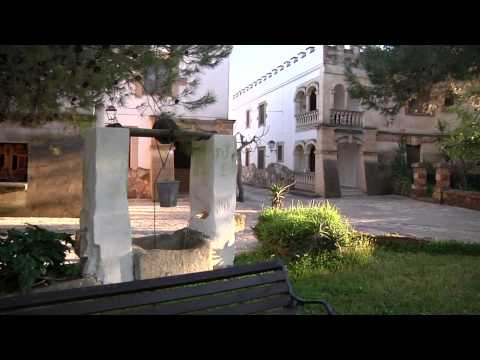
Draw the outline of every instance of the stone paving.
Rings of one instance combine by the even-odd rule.
[[[393,233],[437,240],[458,240],[468,242],[480,242],[480,211],[422,202],[395,195],[385,196],[353,196],[336,199],[330,199],[350,221],[356,229],[374,234]],[[236,248],[239,253],[253,248],[259,244],[250,228],[255,224],[259,212],[264,204],[269,206],[269,196],[267,190],[246,186],[246,202],[237,204],[237,212],[247,216],[247,229],[236,234]],[[157,205],[155,209],[155,227],[158,233],[171,232],[187,226],[190,214],[190,209],[187,197],[179,197],[178,207],[162,208]],[[139,237],[153,234],[154,222],[154,210],[152,201],[132,199],[129,203],[129,207],[133,237]],[[26,223],[34,224],[56,231],[73,232],[79,228],[79,219],[73,218],[16,218],[2,217],[0,221],[0,229],[15,227],[22,227]],[[312,198],[298,195],[288,194],[285,201],[285,205],[299,201],[305,204],[313,201],[321,201],[321,198]]]

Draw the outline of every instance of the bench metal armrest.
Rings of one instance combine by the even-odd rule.
[[[309,304],[319,304],[323,305],[329,315],[336,315],[336,313],[329,303],[323,300],[315,299],[317,300],[307,300],[299,297],[295,295],[293,295],[293,297],[297,302],[301,306]]]

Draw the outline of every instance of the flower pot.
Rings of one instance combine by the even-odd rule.
[[[163,181],[156,183],[156,199],[160,204],[161,207],[173,207],[177,206],[177,200],[179,189],[179,181]]]

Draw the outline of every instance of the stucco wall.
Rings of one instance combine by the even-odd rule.
[[[297,56],[297,62],[291,61],[289,66],[269,77],[263,82],[253,87],[249,91],[234,99],[233,94],[237,89],[230,89],[230,103],[229,118],[235,121],[233,133],[239,132],[245,135],[247,139],[264,134],[257,146],[266,146],[265,166],[277,162],[277,153],[269,150],[267,145],[270,140],[284,143],[284,160],[281,164],[293,169],[294,163],[294,148],[297,141],[312,139],[316,139],[316,129],[298,132],[296,131],[295,108],[294,99],[298,88],[315,82],[321,85],[322,77],[321,59],[322,55],[322,47],[318,45],[314,46],[315,50],[311,53],[305,50],[309,45],[287,46],[282,58],[273,58],[270,65],[267,69],[274,69],[293,57]],[[266,118],[265,127],[258,127],[258,104],[266,102]],[[252,151],[250,155],[250,163],[257,165],[257,156],[256,147],[252,146]],[[321,109],[322,92],[320,88],[317,97],[317,106]],[[246,128],[246,110],[250,110],[250,128]],[[255,81],[257,77],[245,80],[247,86],[249,81]],[[298,56],[298,52],[306,52],[305,57]],[[245,165],[245,151],[242,155],[243,164]],[[259,68],[258,78],[264,75]],[[240,65],[238,69],[232,68],[231,71],[239,71]]]
[[[65,123],[57,122],[36,128],[25,128],[12,123],[1,123],[0,128],[0,142],[15,142],[28,144],[28,186],[26,190],[18,189],[0,194],[0,216],[66,217],[79,217],[81,206],[82,176],[84,142],[79,128]]]
[[[162,111],[167,111],[175,113],[179,118],[194,118],[198,120],[214,121],[217,119],[227,119],[228,115],[228,97],[229,75],[229,60],[227,57],[216,67],[212,69],[203,68],[198,76],[199,80],[199,85],[195,90],[190,99],[197,99],[204,95],[209,91],[215,95],[216,102],[200,109],[194,110],[188,110],[180,106],[164,107]],[[144,128],[152,128],[153,124],[154,106],[142,105],[150,103],[145,96],[138,97],[132,95],[125,99],[123,106],[117,106],[117,116],[118,122],[124,126]],[[145,169],[150,169],[150,138],[138,138],[138,167]],[[221,131],[219,133],[230,134],[232,132]]]

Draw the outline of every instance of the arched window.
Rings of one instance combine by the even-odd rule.
[[[302,172],[305,170],[304,163],[304,150],[302,146],[301,145],[297,145],[295,148],[294,155],[294,170],[297,172]]]
[[[315,172],[315,147],[311,145],[308,157],[308,161],[309,171],[311,172]]]
[[[313,88],[309,93],[309,111],[312,111],[317,110],[317,93],[315,88]]]
[[[344,110],[345,108],[345,91],[343,85],[339,84],[337,84],[334,88],[334,97],[333,108],[339,110]]]
[[[306,110],[306,100],[305,93],[302,91],[298,91],[295,97],[295,114],[300,114],[305,112]]]

